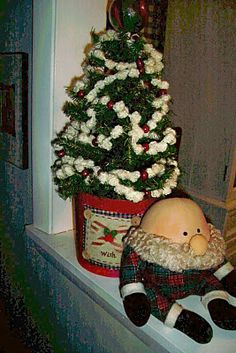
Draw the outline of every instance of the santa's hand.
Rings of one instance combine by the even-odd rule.
[[[128,295],[125,297],[123,302],[125,311],[129,319],[137,326],[141,326],[145,325],[149,318],[151,313],[151,308],[150,303],[147,297],[144,293],[135,293]]]

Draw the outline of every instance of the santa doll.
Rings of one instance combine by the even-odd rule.
[[[192,295],[199,295],[204,306],[209,312],[214,323],[222,329],[231,330],[236,330],[236,274],[234,267],[225,257],[225,243],[221,234],[213,225],[208,223],[200,207],[192,200],[185,198],[171,198],[157,202],[149,208],[138,227],[132,227],[124,239],[124,248],[121,261],[120,276],[120,290],[127,316],[136,326],[142,326],[147,322],[151,313],[168,326],[179,330],[199,343],[207,343],[211,340],[213,332],[210,324],[196,312],[188,310],[180,305],[176,300]]]

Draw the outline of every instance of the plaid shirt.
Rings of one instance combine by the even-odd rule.
[[[152,314],[163,322],[164,322],[170,309],[177,299],[181,299],[190,295],[196,294],[201,296],[214,290],[224,290],[223,286],[220,282],[214,275],[214,272],[218,269],[200,270],[185,270],[180,273],[171,271],[159,265],[143,261],[131,247],[127,246],[124,250],[121,258],[120,281],[120,288],[127,284],[140,282],[143,283],[147,296],[151,303]]]
[[[152,43],[154,47],[158,50],[162,52],[164,51],[165,38],[166,20],[167,16],[168,0],[148,0],[148,8],[149,14],[146,26],[144,28],[142,31],[144,36],[148,41],[148,42]]]

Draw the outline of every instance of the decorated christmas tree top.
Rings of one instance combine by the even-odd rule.
[[[59,194],[64,198],[71,197],[81,191],[104,197],[130,200],[137,203],[147,197],[162,197],[171,193],[172,189],[176,187],[178,177],[180,173],[176,161],[176,132],[170,125],[168,83],[160,78],[163,69],[162,54],[138,34],[134,33],[140,25],[139,17],[133,16],[132,7],[126,14],[126,27],[110,30],[97,34],[92,31],[92,44],[87,52],[83,65],[83,74],[73,86],[66,89],[70,100],[64,105],[64,113],[70,118],[68,122],[52,143],[57,158],[52,166],[54,181],[57,186]]]

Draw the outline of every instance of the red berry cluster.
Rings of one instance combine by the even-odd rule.
[[[90,175],[90,174],[89,170],[85,168],[82,172],[82,176],[85,178]]]
[[[159,96],[166,95],[168,93],[167,89],[160,89],[158,93],[159,93]]]
[[[145,123],[142,127],[142,128],[144,132],[144,133],[148,133],[150,130],[149,126],[146,124]]]
[[[142,181],[146,181],[147,180],[149,176],[148,177],[148,172],[145,170],[141,170],[140,173],[140,177]]]
[[[144,181],[148,180],[149,176],[147,170],[141,170],[140,173],[140,178],[143,182]],[[145,199],[146,198],[150,198],[152,197],[151,192],[151,190],[144,190]]]
[[[63,150],[59,150],[61,151],[57,151],[56,153],[59,158],[61,158],[65,156],[65,151]]]
[[[114,105],[114,103],[111,99],[107,104],[107,108],[110,110],[112,110]]]
[[[80,98],[84,98],[85,94],[86,94],[84,90],[80,90],[77,92],[77,96]]]
[[[149,190],[145,190],[144,193],[146,198],[150,198],[151,196],[151,191]]]
[[[142,146],[144,149],[146,153],[149,149],[149,144],[147,143],[143,143]]]
[[[138,58],[136,62],[138,70],[139,70],[140,74],[143,74],[145,72],[144,61],[140,58]]]

